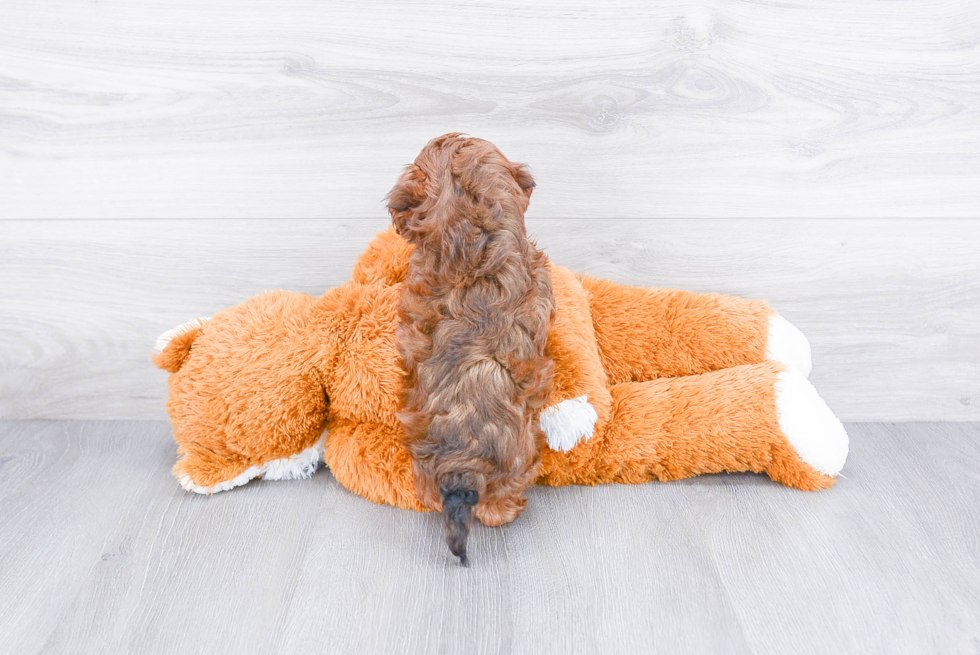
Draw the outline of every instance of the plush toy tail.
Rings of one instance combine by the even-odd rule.
[[[442,489],[443,516],[447,543],[452,553],[458,557],[461,565],[468,566],[466,548],[472,517],[472,510],[480,498],[478,493],[471,489]]]
[[[152,360],[157,367],[171,373],[176,373],[183,364],[189,354],[192,344],[201,333],[204,326],[210,317],[195,318],[195,319],[169,330],[158,337],[155,347],[155,354]]]

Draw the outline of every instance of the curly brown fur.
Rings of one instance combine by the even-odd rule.
[[[396,231],[414,245],[400,299],[397,341],[407,379],[401,418],[413,457],[415,481],[422,504],[444,514],[447,541],[452,552],[466,563],[466,542],[472,515],[488,525],[499,525],[515,519],[526,505],[522,493],[536,479],[543,436],[537,417],[550,392],[554,363],[546,353],[546,341],[556,308],[546,258],[527,237],[523,218],[535,182],[523,166],[510,162],[492,143],[452,133],[430,141],[387,196]]]

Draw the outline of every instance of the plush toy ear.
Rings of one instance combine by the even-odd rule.
[[[201,333],[203,328],[209,317],[194,319],[162,334],[158,338],[154,349],[155,353],[152,360],[157,367],[174,374],[180,369],[190,352],[192,344]]]
[[[516,164],[514,170],[513,175],[518,184],[529,198],[536,184],[533,178],[525,166],[521,164]]]
[[[425,190],[426,177],[420,168],[415,165],[409,165],[399,178],[396,184],[386,197],[388,208],[397,233],[402,236],[407,236],[410,231],[412,221],[417,219],[414,215],[413,210],[423,203],[426,197]]]

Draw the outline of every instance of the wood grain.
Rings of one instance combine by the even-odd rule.
[[[977,501],[980,480],[970,463],[977,454],[977,424],[902,425],[848,425],[852,447],[843,477],[829,493],[793,497],[787,488],[776,491],[758,478],[733,481],[731,503],[721,503],[706,490],[687,516],[695,516],[695,538],[706,543],[753,652],[782,652],[771,645],[787,640],[797,652],[827,653],[874,652],[905,653],[974,652],[980,644],[980,587],[974,581],[980,566],[980,553],[976,548],[980,522],[969,506]]]
[[[980,222],[961,220],[839,220],[825,221],[735,220],[575,220],[529,219],[529,228],[555,263],[624,283],[726,293],[767,300],[810,338],[813,350],[812,381],[834,411],[845,420],[980,420],[980,231]],[[195,316],[206,316],[266,290],[281,288],[316,294],[347,280],[356,257],[387,221],[233,220],[223,221],[149,220],[141,221],[5,221],[0,226],[0,418],[162,418],[167,376],[150,365],[150,350],[158,334]]]
[[[126,536],[134,531],[153,530],[161,516],[147,510],[161,495],[176,496],[167,476],[175,454],[165,426],[148,423],[119,422],[110,424],[34,422],[4,422],[0,434],[0,599],[0,632],[4,637],[4,650],[11,653],[72,652],[59,647],[60,634],[106,629],[105,611],[125,613],[129,608],[113,595],[109,583],[89,584],[100,572],[110,580],[125,574],[125,585],[134,591],[152,596],[152,589],[140,588],[139,571],[128,566],[135,544]],[[75,599],[86,595],[95,596],[96,604],[81,608],[73,607]],[[62,616],[72,617],[76,623],[64,623]],[[101,646],[96,642],[87,651]]]
[[[10,653],[433,653],[571,653],[624,652],[866,654],[973,652],[980,641],[980,525],[974,510],[980,498],[980,424],[848,424],[853,449],[843,476],[831,490],[806,494],[753,475],[718,475],[665,484],[531,489],[527,511],[508,527],[474,529],[471,568],[460,568],[444,546],[438,517],[374,505],[345,491],[326,470],[306,481],[253,483],[209,498],[182,492],[167,471],[175,456],[168,428],[163,422],[4,422],[0,424],[0,629]]]
[[[970,0],[735,2],[721,0],[493,2],[380,2],[289,0],[278,2],[151,0],[139,3],[6,0],[0,35],[0,218],[219,217],[380,217],[383,198],[399,171],[430,137],[455,129],[492,139],[512,158],[530,163],[539,184],[534,201],[539,217],[975,217],[980,215],[980,14]]]

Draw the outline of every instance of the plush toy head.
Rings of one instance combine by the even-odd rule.
[[[281,478],[298,477],[315,467],[320,455],[311,452],[295,457],[318,442],[327,418],[328,402],[323,370],[310,362],[323,354],[307,327],[315,299],[302,293],[269,292],[206,319],[196,319],[162,336],[153,363],[170,372],[168,406],[180,458],[173,471],[187,488],[200,487],[215,492],[241,484],[258,475]],[[292,459],[269,467],[267,462]]]

